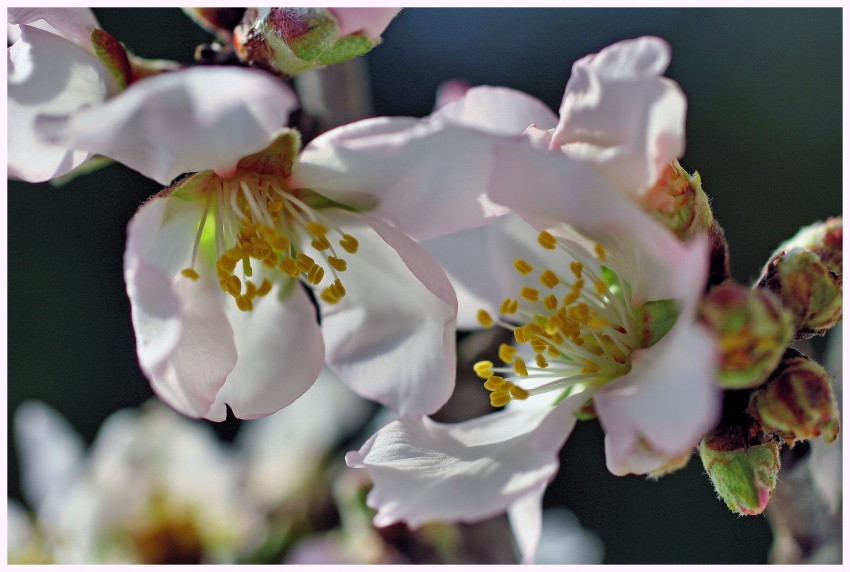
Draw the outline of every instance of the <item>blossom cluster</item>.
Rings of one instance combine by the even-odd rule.
[[[50,416],[36,407],[23,414],[23,433],[38,441],[31,500],[58,540],[60,561],[82,562],[126,559],[127,542],[92,544],[107,527],[124,527],[137,552],[156,544],[130,521],[191,528],[197,544],[226,551],[212,560],[233,561],[233,549],[267,533],[254,513],[279,504],[286,487],[270,477],[338,439],[321,413],[358,417],[365,398],[386,407],[394,417],[344,457],[347,465],[372,481],[367,501],[377,527],[480,521],[506,512],[523,562],[534,562],[543,529],[542,497],[559,468],[559,452],[579,421],[596,418],[605,432],[605,459],[611,474],[659,477],[684,467],[697,449],[717,492],[735,513],[761,514],[776,487],[780,448],[798,441],[839,436],[839,412],[829,373],[792,346],[794,341],[825,333],[842,320],[841,218],[815,224],[780,246],[752,287],[730,278],[727,244],[699,180],[683,169],[687,100],[679,84],[665,76],[672,50],[662,38],[646,36],[619,42],[575,62],[557,115],[539,100],[510,88],[453,84],[438,97],[437,107],[427,118],[376,117],[345,124],[307,140],[290,119],[303,104],[283,78],[343,62],[373,48],[399,9],[250,8],[186,10],[191,17],[218,37],[215,61],[191,67],[139,58],[102,29],[89,9],[8,9],[9,176],[33,183],[86,173],[106,161],[117,161],[166,187],[137,210],[128,226],[123,269],[140,367],[160,401],[185,416],[223,422],[229,413],[248,421],[290,411],[299,415],[295,436],[236,461],[205,449],[186,467],[136,460],[154,471],[184,471],[186,479],[128,475],[140,504],[119,514],[109,512],[115,473],[80,462],[80,444],[56,431]],[[454,424],[431,420],[455,391],[457,331],[502,327],[513,337],[473,367],[489,394],[492,413]],[[132,423],[115,418],[111,440],[169,442],[165,409],[149,409],[156,436],[134,436]],[[353,392],[345,406],[315,397],[329,374]],[[211,478],[188,509],[168,498],[192,499],[188,491],[155,490],[159,483],[193,488],[197,471]],[[276,498],[236,498],[233,465],[241,462],[255,493]],[[99,454],[121,459],[130,449]],[[38,424],[54,428],[39,437]]]

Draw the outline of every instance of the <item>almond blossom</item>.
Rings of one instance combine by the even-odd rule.
[[[9,175],[31,182],[40,182],[63,176],[97,154],[116,160],[167,186],[179,174],[210,168],[223,172],[234,169],[239,157],[264,149],[297,106],[297,98],[288,87],[269,74],[249,69],[209,67],[188,69],[141,78],[135,73],[124,48],[101,29],[90,9],[45,8],[41,9],[11,8],[7,17],[16,42],[7,50],[8,67]],[[238,128],[239,137],[218,145],[224,135]]]
[[[401,419],[381,429],[358,451],[347,455],[349,466],[366,468],[376,483],[367,503],[378,511],[374,522],[380,526],[403,520],[413,527],[429,520],[480,520],[507,510],[525,561],[532,561],[540,530],[540,502],[546,486],[558,470],[558,453],[575,424],[579,409],[592,405],[604,429],[607,465],[613,474],[661,472],[679,466],[718,418],[720,392],[715,382],[716,341],[696,320],[696,306],[704,289],[708,267],[708,243],[704,235],[684,244],[648,216],[633,199],[654,183],[654,177],[683,150],[684,99],[675,83],[659,77],[669,60],[669,46],[655,37],[622,42],[576,63],[558,119],[551,115],[540,124],[517,129],[475,101],[519,98],[516,92],[474,87],[462,98],[439,109],[457,122],[496,135],[488,198],[514,211],[483,226],[423,243],[446,269],[459,295],[461,327],[470,325],[473,317],[487,328],[495,324],[513,330],[517,345],[503,345],[498,353],[504,367],[488,361],[475,365],[497,407],[509,404],[509,409],[451,426],[426,419]],[[476,301],[486,309],[472,313]]]

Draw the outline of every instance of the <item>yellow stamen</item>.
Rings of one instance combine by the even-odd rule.
[[[286,274],[292,277],[298,277],[300,274],[300,270],[296,261],[292,257],[287,255],[280,263],[279,268]]]
[[[577,279],[580,279],[583,268],[583,263],[576,261],[570,263],[570,269]]]
[[[266,278],[264,278],[260,286],[256,292],[256,296],[260,297],[264,296],[269,293],[272,287],[272,283]]]
[[[601,296],[603,294],[607,291],[607,286],[604,281],[600,280],[595,281],[594,285],[596,290],[596,293]]]
[[[323,236],[328,233],[328,228],[324,224],[314,221],[310,221],[305,226],[307,230],[311,235],[315,237],[319,237]]]
[[[537,338],[530,340],[529,344],[534,351],[539,354],[544,352],[548,350],[549,345],[541,340]]]
[[[343,259],[332,256],[328,256],[327,260],[330,266],[341,273],[347,269],[347,262]]]
[[[533,267],[523,259],[515,259],[514,262],[515,269],[522,275],[526,275],[533,271]]]
[[[494,391],[505,384],[506,382],[504,378],[497,376],[490,376],[484,384],[484,387],[490,391]]]
[[[526,365],[523,359],[519,357],[516,357],[513,366],[514,369],[517,374],[526,377],[528,376],[528,373]]]
[[[509,388],[509,392],[512,397],[521,400],[526,400],[529,396],[529,392],[521,387],[513,385]]]
[[[599,259],[604,261],[605,260],[607,255],[605,250],[603,246],[601,244],[597,243],[595,245],[595,250],[596,254]]]
[[[542,284],[548,288],[551,289],[560,283],[559,279],[552,271],[547,269],[540,275],[539,279]]]
[[[318,285],[321,281],[324,275],[324,269],[317,264],[314,264],[307,276],[307,281],[314,285]]]
[[[227,279],[223,281],[222,285],[225,290],[234,297],[239,297],[241,293],[241,280],[236,276],[231,275]]]
[[[283,208],[283,201],[278,200],[274,199],[270,199],[268,203],[268,208],[269,212],[273,213],[278,212]]]
[[[358,242],[353,236],[346,234],[342,234],[342,239],[338,242],[343,249],[352,254],[356,253],[358,248]]]
[[[311,268],[315,265],[315,261],[307,255],[303,253],[299,253],[297,257],[296,263],[300,271],[305,273],[309,272]]]
[[[186,268],[181,271],[181,274],[186,277],[194,281],[199,279],[199,275],[194,269],[190,268]]]
[[[537,239],[540,245],[549,250],[554,250],[557,246],[557,239],[550,233],[546,231],[541,231]]]
[[[576,292],[570,292],[565,296],[563,300],[563,304],[564,306],[568,306],[580,298],[580,294]]]
[[[316,250],[321,251],[326,250],[331,248],[331,244],[326,236],[322,235],[314,239],[311,244]]]
[[[257,288],[255,284],[251,281],[249,279],[246,283],[246,291],[245,295],[250,299],[254,298],[256,294]]]
[[[504,343],[500,345],[498,354],[500,359],[504,362],[508,364],[512,363],[513,360],[517,353],[517,349],[514,347]]]
[[[531,302],[535,302],[538,300],[539,292],[538,290],[533,288],[527,287],[523,287],[520,292],[520,296],[527,300]]]
[[[538,367],[542,368],[546,368],[549,364],[548,363],[542,354],[537,354],[535,358],[536,364],[537,362]]]
[[[477,315],[477,319],[480,324],[485,328],[490,328],[493,324],[493,319],[487,311],[483,309],[479,309]]]
[[[554,295],[550,295],[543,298],[544,307],[548,310],[555,310],[558,306],[558,298]]]
[[[518,344],[523,344],[527,341],[523,330],[523,326],[519,326],[514,329],[514,335],[516,340]]]
[[[511,397],[506,393],[502,393],[498,394],[493,392],[490,397],[490,402],[493,407],[501,407],[505,405],[511,401]]]
[[[493,363],[490,361],[481,361],[473,364],[473,369],[480,378],[487,379],[493,376]]]

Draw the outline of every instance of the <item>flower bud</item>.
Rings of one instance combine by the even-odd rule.
[[[758,288],[770,290],[779,296],[784,306],[790,310],[794,316],[796,331],[796,338],[800,339],[822,334],[842,320],[842,281],[839,275],[832,272],[816,253],[799,248],[794,248],[786,251],[780,250],[768,263],[758,284]]]
[[[647,301],[639,310],[639,318],[641,326],[641,332],[640,347],[647,348],[652,346],[668,333],[675,323],[680,313],[680,308],[676,300],[668,300]]]
[[[278,74],[292,76],[307,70],[345,61],[369,51],[380,42],[380,35],[400,9],[392,8],[354,9],[298,8],[247,8],[241,22],[234,30],[233,41],[237,54],[242,61]]]
[[[644,206],[653,216],[672,231],[680,240],[686,240],[698,233],[708,232],[714,220],[707,197],[702,188],[699,174],[689,175],[680,165],[675,158],[662,172],[657,183],[648,192],[644,200]]]
[[[794,332],[792,314],[783,307],[779,299],[768,291],[748,288],[728,280],[711,290],[701,303],[699,314],[700,321],[713,330],[717,336],[721,353],[717,375],[719,385],[726,389],[741,389],[757,387],[763,383],[778,364]]]
[[[189,16],[194,22],[207,31],[215,35],[222,41],[229,44],[232,39],[233,30],[240,22],[246,9],[244,8],[182,8],[185,14]]]
[[[738,514],[747,515],[761,514],[767,506],[770,497],[775,489],[780,463],[779,455],[780,445],[775,439],[763,434],[752,437],[744,430],[737,428],[721,429],[704,438],[699,447],[699,453],[704,466],[718,494],[726,503],[729,509]]]
[[[829,219],[803,228],[792,238],[779,246],[776,254],[789,251],[795,248],[801,248],[817,255],[827,268],[841,280],[842,274],[842,267],[843,251],[842,247],[843,229],[841,217],[830,217]]]
[[[777,433],[790,444],[797,440],[810,439],[822,435],[826,443],[832,443],[839,433],[839,416],[837,402],[832,389],[832,378],[819,364],[796,351],[789,349],[779,367],[764,386],[752,394],[747,412],[759,422],[764,430]]]

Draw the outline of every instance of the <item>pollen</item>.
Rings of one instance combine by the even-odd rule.
[[[328,250],[331,248],[331,244],[325,235],[321,235],[313,240],[311,244],[316,250],[321,251]]]
[[[499,393],[495,392],[491,394],[490,399],[491,405],[494,407],[501,407],[508,404],[511,400],[510,394],[506,393]]]
[[[315,262],[312,258],[307,255],[303,253],[299,253],[297,259],[296,263],[300,271],[307,273],[312,269],[315,264]]]
[[[524,377],[528,376],[527,368],[524,360],[520,357],[516,357],[513,366],[516,373]]]
[[[194,269],[190,268],[186,268],[181,271],[181,274],[186,277],[194,281],[199,279],[199,275]]]
[[[328,228],[324,224],[314,221],[306,223],[305,227],[310,234],[315,237],[322,237],[328,233]]]
[[[477,375],[483,379],[488,379],[494,375],[493,370],[493,363],[490,361],[481,361],[473,364],[473,369]]]
[[[539,295],[539,290],[533,288],[527,287],[523,287],[520,292],[520,296],[530,302],[537,302]]]
[[[537,354],[535,358],[536,363],[539,368],[547,368],[549,364],[548,363],[542,354]]]
[[[487,311],[483,309],[479,309],[477,315],[477,319],[480,324],[485,328],[490,328],[493,324],[493,319]]]
[[[551,270],[547,269],[540,275],[539,279],[542,284],[547,288],[552,289],[560,283],[559,278]]]
[[[518,300],[514,300],[510,298],[506,298],[502,303],[499,310],[500,314],[507,315],[511,315],[516,313],[518,309]]]
[[[597,256],[600,260],[606,260],[607,254],[604,248],[601,244],[597,243],[596,242],[594,249]]]
[[[356,238],[352,236],[347,234],[343,234],[342,238],[339,242],[340,246],[348,253],[353,254],[357,252],[359,244]]]
[[[543,299],[544,307],[548,310],[555,310],[558,306],[558,298],[554,295],[548,295]]]
[[[337,271],[342,272],[347,269],[347,262],[343,259],[332,256],[328,256],[327,260],[329,265]]]
[[[503,377],[495,376],[490,376],[484,384],[484,387],[490,391],[495,391],[507,383]]]
[[[527,275],[535,269],[528,263],[522,259],[515,259],[514,262],[514,266],[517,271],[523,276]]]
[[[508,364],[512,363],[517,353],[517,349],[515,347],[502,343],[499,348],[499,357],[504,363]]]
[[[557,239],[550,233],[546,231],[542,231],[538,236],[538,243],[546,249],[551,250],[555,250],[557,247]]]
[[[510,385],[509,392],[512,397],[519,400],[526,400],[529,396],[529,392],[526,390],[516,385]]]

